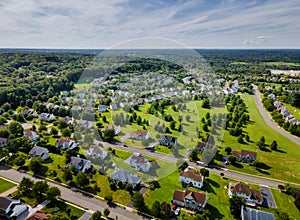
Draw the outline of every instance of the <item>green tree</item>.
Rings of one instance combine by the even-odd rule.
[[[132,197],[132,202],[134,207],[139,211],[145,211],[145,204],[143,196],[140,192],[134,192],[133,196]]]
[[[76,184],[80,187],[82,188],[88,186],[90,182],[89,178],[88,177],[85,173],[81,172],[80,171],[77,175],[76,180]]]
[[[51,201],[56,199],[57,197],[61,195],[61,191],[56,187],[51,187],[46,191],[46,195],[47,199]]]
[[[62,131],[62,136],[65,137],[70,137],[71,135],[71,130],[70,132],[69,128],[64,128]]]
[[[239,141],[237,142],[241,144],[244,143],[243,136],[244,135],[239,135],[237,141]]]
[[[104,131],[103,136],[104,139],[109,142],[113,141],[113,140],[115,136],[115,130],[113,129],[108,129]]]
[[[229,155],[227,159],[228,159],[229,163],[234,165],[236,162],[236,157],[235,157],[231,155]]]
[[[37,182],[33,185],[32,190],[35,196],[36,197],[37,197],[39,201],[43,201],[41,200],[45,199],[45,195],[49,188],[49,186],[46,181],[39,181]]]
[[[176,122],[175,121],[171,121],[170,126],[171,129],[174,130],[175,130]]]
[[[230,207],[230,211],[232,215],[236,218],[238,218],[240,216],[241,210],[241,206],[246,204],[244,203],[246,203],[244,198],[243,197],[239,197],[235,195],[233,195],[232,198],[229,199]]]
[[[20,183],[18,187],[19,191],[21,194],[22,195],[26,196],[30,196],[32,191],[32,187],[34,184],[34,183],[31,179],[23,177],[23,178]]]
[[[203,175],[205,177],[209,177],[209,170],[204,168],[201,168],[200,171],[201,175]]]
[[[49,217],[48,220],[71,220],[70,216],[69,218],[68,215],[66,213],[60,212],[54,212],[56,213],[52,214],[53,215]]]
[[[157,216],[155,217],[160,217],[161,215],[161,205],[159,201],[155,200],[153,204],[152,203],[151,211],[152,215]]]
[[[62,177],[66,182],[72,180],[73,178],[72,173],[70,169],[65,169],[63,174]]]
[[[196,150],[195,149],[193,150],[192,151],[190,155],[191,162],[192,161],[197,161],[198,159],[198,154]]]
[[[68,123],[64,120],[62,120],[62,119],[58,121],[58,128],[62,130],[63,129],[68,127]]]
[[[101,220],[102,218],[101,219],[102,215],[101,211],[98,210],[92,214],[91,219],[92,220]]]
[[[277,150],[278,145],[275,139],[271,144],[270,147],[272,150]]]
[[[225,146],[225,151],[227,154],[227,155],[231,154],[232,150],[232,148],[228,146],[226,148]]]
[[[12,121],[9,125],[8,128],[9,132],[15,136],[17,137],[21,137],[23,134],[23,130],[24,130],[22,126],[19,122]]]
[[[106,217],[108,217],[110,213],[110,210],[107,208],[105,208],[103,212],[103,215]]]
[[[57,135],[58,134],[58,130],[54,127],[52,127],[50,132],[52,136],[53,135]]]
[[[45,175],[46,171],[47,173],[48,167],[44,166],[42,163],[42,158],[40,157],[35,157],[30,160],[29,169],[36,175]]]

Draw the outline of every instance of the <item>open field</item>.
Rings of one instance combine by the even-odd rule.
[[[14,187],[15,186],[16,186],[15,184],[8,181],[4,179],[3,180],[0,176],[0,194]]]
[[[241,95],[245,101],[250,115],[250,121],[247,126],[244,130],[250,137],[250,142],[243,144],[239,144],[237,141],[237,137],[230,136],[228,131],[225,131],[225,134],[222,145],[223,149],[227,146],[231,147],[235,150],[239,150],[244,149],[254,151],[258,151],[258,161],[265,163],[269,168],[264,171],[266,172],[260,172],[255,169],[255,167],[244,164],[240,164],[240,166],[234,166],[230,165],[229,168],[232,169],[247,173],[269,177],[282,180],[287,181],[298,183],[300,182],[300,153],[299,148],[296,144],[280,134],[268,127],[268,126],[264,121],[257,108],[255,105],[254,97],[251,95]],[[255,143],[263,136],[264,136],[266,140],[266,144],[271,144],[272,140],[276,140],[278,144],[278,151],[263,151],[259,150]]]

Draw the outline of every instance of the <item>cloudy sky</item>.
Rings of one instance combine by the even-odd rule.
[[[160,37],[178,41],[190,47],[203,48],[300,48],[300,0],[294,0],[246,1],[232,0],[144,0],[28,0],[0,0],[0,48],[7,48],[15,47],[20,48],[110,48],[122,42],[137,38],[150,37]]]

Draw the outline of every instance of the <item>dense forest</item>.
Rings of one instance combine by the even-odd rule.
[[[96,57],[97,52],[102,52],[95,50],[55,50],[51,51],[41,50],[7,50],[2,49],[0,53],[0,106],[8,102],[13,108],[20,106],[25,106],[32,107],[35,101],[46,101],[53,96],[58,95],[61,90],[71,90],[80,77],[81,73],[85,70],[87,76],[90,70],[91,75],[96,71],[101,70],[101,66],[97,67],[99,69],[86,69],[91,61]],[[244,77],[244,87],[248,86],[255,80],[260,81],[264,78],[256,78],[252,76],[270,76],[270,69],[300,69],[300,50],[197,50],[213,68],[216,74],[221,77],[225,77],[229,76],[233,79]],[[142,59],[125,65],[115,70],[114,73],[127,71],[134,64],[138,71],[166,69],[179,73],[183,73],[181,68],[177,65],[171,66],[164,61],[153,60],[152,62],[145,64]],[[288,86],[293,89],[299,89],[299,83],[289,83]],[[106,60],[105,65],[110,64]],[[101,59],[99,64],[101,65]]]

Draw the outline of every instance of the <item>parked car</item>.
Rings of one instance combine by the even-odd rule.
[[[178,207],[175,211],[175,215],[178,216],[180,212],[180,208]]]

